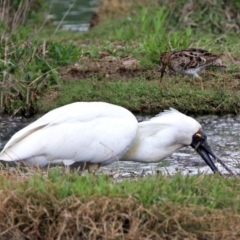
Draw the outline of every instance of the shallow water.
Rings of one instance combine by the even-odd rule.
[[[116,177],[120,176],[122,177],[126,177],[138,175],[144,175],[153,174],[159,171],[168,174],[174,174],[178,172],[185,174],[194,174],[201,172],[211,173],[210,169],[201,158],[191,147],[185,147],[180,150],[159,163],[154,163],[146,164],[130,162],[123,162],[115,163],[105,167],[101,168],[100,172],[103,171]],[[239,167],[240,165],[240,135],[239,131],[240,127],[240,118],[232,115],[227,115],[225,116],[207,116],[195,117],[195,119],[199,121],[208,137],[208,141],[213,150],[215,151],[222,161],[236,173],[240,173]],[[8,141],[13,134],[36,119],[26,119],[18,118],[0,117],[0,149],[2,149],[7,141]],[[150,117],[136,116],[140,122],[147,119]],[[217,165],[221,171],[227,173],[217,162]]]

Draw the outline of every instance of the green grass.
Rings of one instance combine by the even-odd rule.
[[[58,168],[49,171],[47,177],[41,176],[41,174],[37,174],[24,181],[19,181],[12,179],[11,183],[4,177],[1,178],[1,190],[16,191],[18,195],[23,197],[29,194],[44,194],[55,196],[58,200],[72,196],[76,196],[85,199],[93,196],[120,197],[124,198],[131,196],[137,201],[144,205],[161,204],[165,202],[171,202],[175,204],[189,204],[212,208],[216,209],[233,208],[240,212],[240,203],[239,199],[240,193],[240,179],[232,177],[224,177],[217,175],[209,175],[183,176],[179,174],[172,176],[157,175],[143,178],[139,178],[135,181],[128,179],[118,183],[114,183],[112,179],[105,175],[93,176],[89,174],[80,177],[78,173],[64,174]]]
[[[200,114],[211,113],[238,113],[239,109],[240,93],[238,89],[230,89],[235,87],[233,81],[230,88],[228,81],[227,84],[224,79],[216,80],[216,79],[204,81],[205,91],[201,90],[199,81],[190,79],[183,80],[179,78],[168,79],[159,84],[159,80],[151,81],[146,81],[144,77],[134,78],[136,79],[122,80],[115,79],[113,80],[104,79],[100,80],[95,78],[78,80],[80,81],[70,80],[63,81],[60,85],[60,96],[53,102],[49,103],[41,102],[41,109],[45,111],[76,101],[104,101],[123,106],[132,111],[136,112],[153,113],[157,113],[169,107],[173,107],[186,113],[196,113]]]
[[[186,112],[197,111],[216,112],[227,113],[238,112],[238,88],[237,84],[239,67],[234,61],[238,59],[240,46],[239,37],[232,29],[222,25],[220,19],[224,19],[228,22],[224,13],[225,6],[221,5],[219,1],[209,8],[209,1],[203,1],[200,5],[193,1],[194,13],[187,16],[199,27],[192,27],[182,20],[183,14],[179,6],[186,4],[179,0],[172,7],[164,3],[157,7],[153,4],[143,7],[138,7],[124,16],[108,20],[85,33],[76,33],[65,31],[55,31],[54,27],[50,25],[38,32],[33,24],[27,22],[23,27],[20,23],[21,18],[15,23],[14,30],[8,37],[4,35],[1,44],[0,56],[2,60],[0,63],[2,91],[1,90],[0,104],[1,112],[8,113],[18,113],[28,117],[34,115],[37,111],[48,110],[55,106],[59,106],[74,101],[108,101],[127,107],[132,111],[156,112],[170,105]],[[166,80],[160,88],[155,82],[159,79],[160,74],[156,75],[156,70],[159,66],[159,56],[161,52],[176,49],[182,49],[188,47],[196,47],[205,48],[210,51],[224,54],[227,60],[226,64],[229,72],[215,81],[204,83],[206,87],[202,93],[199,92],[198,83],[186,83],[180,75]],[[121,61],[128,58],[138,60],[140,67],[135,69],[140,73],[136,75],[117,76],[109,82],[107,76],[110,69],[97,69],[95,73],[84,74],[84,81],[79,77],[80,84],[65,84],[66,76],[59,74],[61,66],[85,65],[102,64],[105,55],[113,57]],[[58,100],[44,107],[44,94],[57,86],[60,91]],[[232,9],[233,19],[238,24],[235,10],[240,6],[236,3],[229,3],[228,7]],[[4,32],[8,31],[3,23],[1,27]],[[148,73],[143,73],[141,68],[147,69]],[[22,10],[27,9],[31,6],[26,5]],[[189,87],[193,95],[189,97]],[[38,19],[38,25],[42,25],[39,17]],[[111,69],[109,62],[104,63]],[[220,26],[226,31],[219,31]],[[232,81],[234,88],[229,86]],[[226,81],[230,82],[227,88]],[[201,105],[197,106],[198,101]],[[151,81],[145,81],[144,78]]]
[[[58,32],[53,38],[59,41],[72,42],[83,47],[78,62],[80,66],[86,66],[82,73],[86,73],[83,77],[59,76],[63,81],[59,82],[59,97],[45,106],[44,97],[40,105],[40,109],[44,111],[75,101],[105,101],[121,105],[135,112],[155,113],[171,106],[186,113],[202,114],[217,113],[239,113],[239,94],[238,73],[240,69],[239,65],[234,62],[238,61],[240,45],[237,34],[230,31],[213,34],[209,26],[203,27],[197,29],[186,27],[175,27],[171,18],[172,8],[165,6],[159,8],[143,8],[136,10],[136,14],[109,21],[104,22],[86,33],[74,33],[70,38],[68,32]],[[224,54],[224,63],[228,66],[225,73],[219,70],[214,71],[215,76],[207,75],[203,75],[204,90],[200,91],[200,84],[199,80],[188,77],[184,79],[180,74],[172,77],[165,76],[163,82],[159,84],[159,57],[160,53],[167,50],[188,48],[186,47],[194,47],[205,48],[210,51]],[[140,65],[137,69],[138,73],[130,75],[127,74],[108,78],[109,69],[116,67],[108,62],[104,63],[102,53],[107,53],[107,55],[124,61],[125,58],[130,57],[138,60]],[[87,65],[99,64],[103,67],[93,69]],[[207,15],[201,16],[198,11],[196,18],[201,19],[202,17],[207,18]],[[216,7],[221,7],[217,3]],[[222,11],[218,11],[218,15]],[[108,70],[105,66],[109,66]]]
[[[225,177],[217,175],[207,175],[185,176],[180,175],[170,176],[157,175],[133,180],[129,179],[116,183],[109,177],[104,175],[94,176],[88,174],[81,176],[77,173],[64,174],[59,168],[47,171],[47,176],[40,171],[32,176],[25,178],[26,173],[18,172],[14,174],[8,171],[1,170],[0,187],[0,223],[1,237],[7,237],[7,239],[25,239],[19,237],[46,239],[94,239],[100,238],[105,239],[126,239],[130,236],[134,239],[148,238],[153,239],[159,239],[163,236],[173,239],[177,237],[182,239],[187,237],[191,239],[238,239],[240,232],[239,226],[240,214],[240,182],[238,177]]]

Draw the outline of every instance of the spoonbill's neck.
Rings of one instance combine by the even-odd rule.
[[[169,133],[169,128],[163,129],[159,129],[159,131],[156,131],[156,127],[153,123],[148,125],[143,127],[145,128],[139,127],[137,135],[133,144],[130,148],[122,158],[121,161],[132,161],[146,163],[151,163],[158,162],[162,160],[176,151],[184,145],[177,142],[173,141],[173,137]]]

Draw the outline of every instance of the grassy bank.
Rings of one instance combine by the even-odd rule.
[[[191,177],[178,175],[171,177],[161,175],[144,178],[136,181],[126,180],[120,183],[115,183],[108,176],[80,176],[75,173],[65,175],[56,170],[49,172],[44,178],[40,172],[34,176],[24,179],[22,174],[10,174],[2,171],[1,183],[0,228],[3,239],[102,239],[181,239],[185,238],[192,239],[237,239],[240,233],[239,222],[240,217],[239,212],[240,208],[239,201],[239,179],[216,176],[206,176],[200,175]]]
[[[202,92],[199,84],[201,83],[192,81],[193,80],[183,81],[180,77],[165,81],[160,85],[157,79],[150,82],[143,77],[138,77],[124,80],[120,79],[114,79],[114,81],[104,80],[90,79],[78,81],[73,80],[61,83],[59,90],[61,95],[54,95],[56,98],[53,103],[52,99],[48,100],[49,95],[47,95],[42,104],[42,108],[46,110],[46,111],[59,106],[76,101],[104,101],[109,102],[123,106],[135,113],[148,113],[146,114],[156,113],[169,108],[170,106],[175,108],[182,112],[194,114],[203,114],[216,113],[220,114],[225,113],[239,113],[240,90],[232,89],[235,85],[229,86],[225,79],[209,79],[207,83],[203,86],[206,86],[206,90]],[[236,85],[239,86],[239,82],[235,81]]]
[[[1,41],[2,47],[2,89],[0,101],[1,112],[31,116],[38,112],[43,112],[64,104],[74,101],[106,101],[124,106],[135,112],[142,112],[155,113],[165,108],[174,107],[182,111],[199,114],[204,113],[239,113],[239,52],[240,46],[238,33],[239,29],[239,20],[236,11],[240,6],[236,3],[229,3],[222,6],[218,0],[212,5],[207,0],[198,5],[195,0],[190,7],[183,1],[177,1],[170,6],[168,2],[162,1],[143,1],[137,5],[134,1],[127,2],[115,0],[110,3],[106,1],[100,1],[99,15],[105,16],[99,24],[86,33],[70,33],[66,31],[55,31],[57,28],[48,23],[43,24],[40,20],[33,26],[33,21],[27,22],[23,26],[20,18],[15,24],[11,31],[2,26],[4,34]],[[223,54],[223,61],[227,66],[227,70],[215,69],[209,69],[202,75],[204,90],[201,92],[201,83],[196,79],[173,74],[169,72],[165,75],[163,81],[159,81],[160,75],[159,56],[161,52],[176,49],[188,48],[186,47],[200,47],[214,52]],[[108,14],[111,7],[113,14]],[[188,19],[183,18],[187,15]]]
[[[227,66],[227,70],[217,69],[211,69],[202,74],[204,90],[201,90],[201,82],[197,79],[169,73],[160,83],[160,67],[158,63],[158,53],[153,59],[140,53],[143,51],[141,43],[132,42],[128,43],[118,41],[113,44],[108,41],[101,43],[95,42],[82,49],[82,56],[75,66],[63,66],[59,70],[61,81],[58,88],[55,92],[55,97],[53,102],[51,95],[45,94],[42,98],[42,102],[41,109],[48,110],[61,105],[75,101],[105,101],[121,105],[133,111],[139,112],[155,113],[171,106],[188,113],[239,113],[239,72],[238,55],[239,44],[234,34],[227,37],[223,37],[227,42],[215,46],[213,42],[209,48],[213,51],[225,53],[224,60]],[[213,37],[209,37],[208,41],[213,41]],[[87,33],[88,38],[91,38],[90,33]],[[51,89],[50,93],[55,91]],[[155,53],[161,52],[160,50]]]

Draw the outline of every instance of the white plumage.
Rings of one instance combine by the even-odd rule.
[[[206,142],[206,137],[202,131],[201,125],[194,119],[183,114],[174,109],[166,111],[147,121],[138,123],[135,117],[131,112],[124,108],[116,105],[102,102],[76,102],[53,110],[13,135],[0,154],[0,160],[9,161],[16,161],[23,160],[30,164],[42,167],[54,163],[63,163],[66,165],[80,166],[84,163],[93,164],[106,165],[118,160],[125,161],[152,162],[157,162],[165,158],[182,147],[188,145],[195,147],[194,136],[200,136],[202,142]],[[208,164],[214,172],[218,170],[212,162],[201,155]]]

